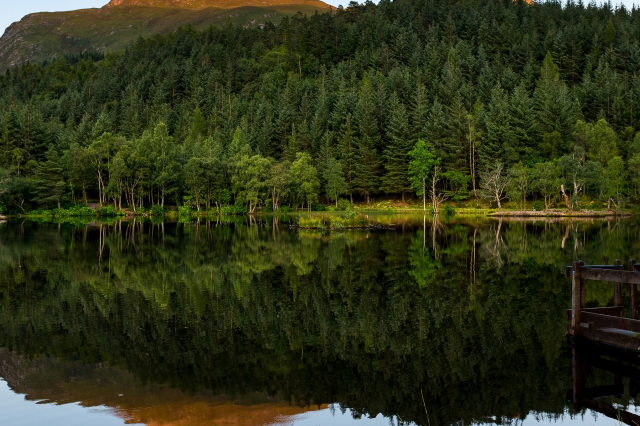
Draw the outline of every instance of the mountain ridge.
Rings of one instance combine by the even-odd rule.
[[[168,32],[189,24],[199,29],[230,23],[244,27],[261,26],[270,21],[278,21],[284,17],[300,12],[309,14],[331,11],[333,7],[319,0],[113,0],[101,8],[81,9],[65,12],[41,12],[29,14],[9,26],[0,38],[0,71],[25,62],[38,62],[69,54],[81,54],[88,51],[120,51],[141,36],[145,37]]]
[[[210,8],[217,8],[230,9],[249,6],[262,7],[269,7],[294,4],[313,5],[324,8],[331,9],[331,6],[319,0],[225,0],[112,0],[102,8],[129,6],[152,7],[174,8],[198,10]]]

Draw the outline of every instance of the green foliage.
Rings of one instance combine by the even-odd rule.
[[[159,217],[164,215],[164,210],[162,207],[162,206],[155,204],[157,205],[152,206],[151,210],[151,214],[154,216],[158,216]]]
[[[337,202],[335,209],[337,211],[346,211],[354,209],[352,204],[349,200],[343,199],[339,199]]]
[[[336,201],[336,206],[340,195],[344,194],[348,190],[348,186],[344,176],[343,169],[341,163],[333,158],[330,158],[327,163],[327,166],[324,172],[324,178],[326,182],[326,191],[329,201]]]
[[[364,215],[358,214],[352,210],[341,214],[311,215],[301,215],[298,220],[298,225],[303,228],[312,228],[323,229],[342,230],[346,228],[365,228],[369,226],[370,222]]]
[[[445,203],[444,206],[443,210],[446,217],[449,217],[454,216],[456,211],[454,207],[447,203]]]
[[[67,208],[47,210],[45,209],[39,209],[29,212],[27,216],[32,217],[53,217],[58,218],[81,217],[95,217],[97,213],[93,210],[89,208],[82,205],[74,205],[74,206]]]
[[[532,179],[531,176],[531,170],[521,162],[514,165],[509,171],[509,182],[506,188],[507,195],[512,201],[516,201],[519,205],[521,210],[525,208],[526,199],[530,189]]]
[[[537,200],[533,202],[532,206],[533,210],[538,211],[540,211],[545,210],[545,206],[544,202],[540,201],[541,200]]]
[[[241,202],[238,202],[234,204],[229,206],[223,206],[221,209],[221,214],[226,215],[244,215],[248,213],[247,208],[245,204]]]
[[[432,172],[434,167],[438,164],[438,160],[436,159],[434,146],[422,140],[418,140],[418,141],[413,148],[408,154],[410,160],[409,163],[409,177],[412,187],[415,189],[418,196],[426,196],[425,182]]]
[[[612,14],[606,7],[558,6],[551,2],[523,8],[517,3],[422,2],[412,1],[354,5],[334,13],[302,15],[263,27],[234,16],[243,26],[226,25],[199,31],[191,26],[168,32],[175,24],[191,21],[180,10],[167,26],[151,9],[148,29],[122,24],[134,17],[110,12],[102,18],[113,33],[104,49],[127,49],[117,53],[77,55],[13,68],[0,76],[0,150],[7,155],[0,156],[0,204],[14,212],[54,208],[83,199],[138,214],[155,205],[180,205],[186,200],[194,211],[218,211],[241,202],[249,214],[268,207],[276,212],[282,204],[309,210],[319,200],[336,200],[343,195],[358,203],[385,193],[394,200],[412,188],[426,196],[425,174],[416,170],[426,164],[418,160],[410,174],[411,152],[419,140],[426,141],[443,170],[435,192],[459,202],[482,184],[478,171],[504,164],[504,170],[531,169],[529,188],[511,186],[510,196],[522,206],[531,198],[544,198],[547,206],[555,202],[562,186],[570,200],[603,198],[610,191],[619,199],[640,200],[640,136],[635,136],[640,120],[640,75],[634,65],[631,41],[640,38],[636,17],[630,13]],[[72,30],[83,37],[66,39],[72,51],[84,50],[104,33],[86,22],[95,11],[79,13]],[[25,35],[24,45],[34,45],[36,38],[52,38],[44,15],[33,16],[33,37]],[[620,186],[606,169],[613,158],[620,157],[630,182]],[[147,39],[137,37],[162,26],[163,34]],[[199,18],[199,26],[219,12],[207,9]],[[437,32],[423,20],[442,22]],[[49,52],[46,42],[33,52]],[[503,38],[494,34],[506,34],[527,35]],[[61,23],[60,31],[71,31],[71,27]],[[246,9],[241,16],[258,13]]]
[[[321,212],[322,211],[326,211],[326,206],[323,204],[316,203],[311,205],[311,211]]]
[[[317,202],[318,196],[318,192],[320,184],[317,174],[316,168],[312,164],[312,159],[310,155],[306,153],[297,153],[296,159],[292,164],[290,170],[292,181],[293,192],[296,200],[304,206],[305,204],[310,207],[311,203]]]
[[[616,207],[623,208],[625,200],[623,196],[627,179],[624,162],[621,157],[617,156],[609,160],[603,174],[606,183],[604,186],[604,196],[614,203]]]
[[[100,217],[113,217],[124,216],[124,213],[121,211],[116,209],[111,205],[107,205],[109,206],[104,206],[99,208],[97,211],[97,215]]]
[[[182,27],[178,32],[193,33],[194,26],[204,31],[212,25],[219,25],[223,22],[229,22],[236,25],[257,28],[268,23],[281,21],[282,17],[302,12],[312,16],[317,11],[322,13],[328,8],[323,4],[296,4],[296,0],[289,0],[283,4],[271,4],[267,7],[260,3],[243,0],[242,6],[230,9],[223,7],[211,7],[210,0],[195,2],[180,2],[181,7],[176,8],[174,3],[165,3],[159,7],[139,7],[137,3],[104,9],[84,9],[67,12],[30,14],[30,19],[18,22],[17,29],[24,42],[13,44],[9,52],[0,59],[0,71],[4,71],[12,62],[29,61],[34,64],[57,57],[59,61],[63,56],[71,62],[81,62],[85,73],[93,68],[91,61],[105,59],[104,52],[117,52],[138,41],[140,37],[149,37]],[[105,56],[107,61],[113,61],[117,54],[109,53]],[[61,32],[59,38],[52,35],[55,30]],[[38,45],[38,50],[28,47]]]
[[[449,171],[442,174],[448,183],[448,190],[444,192],[446,197],[452,199],[457,202],[465,200],[469,198],[469,186],[472,176],[462,171],[452,170],[454,171]]]

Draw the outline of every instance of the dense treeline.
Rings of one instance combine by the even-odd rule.
[[[558,202],[574,208],[587,198],[616,205],[640,199],[640,11],[570,2],[565,6],[552,2],[528,5],[521,1],[472,1],[384,0],[377,4],[355,5],[332,14],[293,17],[260,28],[216,27],[202,32],[187,27],[167,35],[140,40],[122,53],[61,59],[45,65],[27,65],[9,70],[0,79],[0,205],[18,211],[91,199],[133,209],[170,204],[203,209],[233,205],[239,210],[278,209],[281,205],[308,207],[319,201],[335,201],[339,196],[369,201],[371,196],[400,195],[429,188],[434,198],[463,199],[475,191],[498,204],[504,195],[520,203],[534,199],[547,208]],[[410,153],[420,139],[435,158],[428,174],[432,182],[410,173]]]

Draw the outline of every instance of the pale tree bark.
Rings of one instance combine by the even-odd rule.
[[[426,211],[426,176],[423,176],[422,179],[422,187],[423,205],[423,211]]]
[[[568,196],[565,191],[564,184],[561,184],[560,188],[563,199],[566,205],[569,210],[572,210],[571,200]]]
[[[431,195],[433,211],[434,215],[438,214],[441,203],[446,199],[445,195],[437,190],[437,184],[441,178],[442,171],[442,167],[438,165],[434,167],[434,170],[431,181],[431,191],[430,195]]]
[[[480,183],[481,195],[484,198],[496,203],[500,211],[502,206],[501,202],[504,198],[504,191],[509,182],[509,179],[507,175],[503,173],[504,169],[502,164],[498,163],[494,168],[485,170],[482,174]]]

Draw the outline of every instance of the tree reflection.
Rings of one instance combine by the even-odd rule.
[[[565,311],[570,301],[570,286],[562,273],[575,255],[592,263],[604,263],[636,253],[640,240],[635,222],[613,223],[614,232],[596,222],[574,223],[572,233],[582,236],[574,254],[560,249],[567,228],[564,223],[452,220],[423,217],[405,223],[405,232],[354,231],[329,234],[292,230],[275,218],[187,223],[122,222],[81,226],[31,223],[11,224],[0,229],[0,344],[27,356],[45,355],[90,363],[101,362],[128,370],[144,382],[163,383],[189,391],[208,388],[215,394],[262,392],[302,405],[338,402],[357,413],[395,415],[422,424],[467,424],[493,418],[514,418],[532,412],[560,415],[567,409],[565,391],[572,378],[568,362],[561,355],[564,341]],[[607,294],[592,292],[591,303],[608,303]],[[427,421],[421,398],[422,390],[430,417]]]

